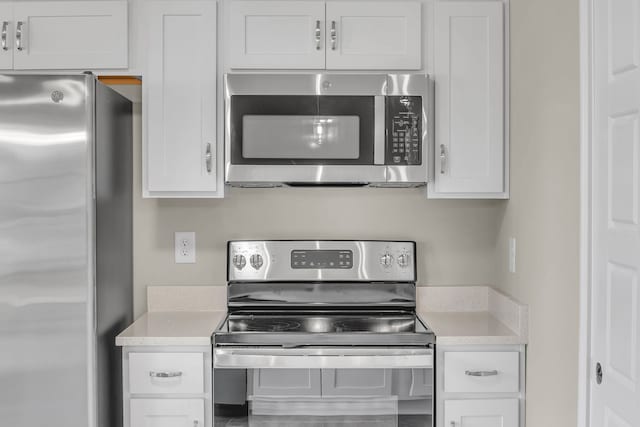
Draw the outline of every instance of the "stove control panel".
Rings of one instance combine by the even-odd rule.
[[[310,241],[296,240],[280,241],[231,241],[228,245],[228,281],[233,282],[297,282],[416,282],[416,268],[415,241],[360,241],[322,240]]]
[[[293,250],[291,253],[291,268],[296,269],[349,269],[353,268],[353,251],[349,250]]]

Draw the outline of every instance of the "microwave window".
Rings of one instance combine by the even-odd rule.
[[[244,115],[242,122],[242,154],[244,158],[263,159],[358,159],[360,155],[360,118],[356,115],[351,116],[319,115]]]

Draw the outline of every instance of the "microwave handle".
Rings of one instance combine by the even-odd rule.
[[[374,96],[374,121],[375,125],[374,132],[374,165],[384,165],[385,163],[386,138],[387,140],[385,120],[386,115],[385,106],[385,96]]]

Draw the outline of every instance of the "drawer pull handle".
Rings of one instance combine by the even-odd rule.
[[[158,372],[150,371],[149,373],[150,377],[155,378],[173,378],[180,377],[184,374],[180,371],[170,372]]]
[[[480,377],[497,376],[499,371],[495,370],[483,371],[472,371],[466,370],[464,375],[475,377]]]

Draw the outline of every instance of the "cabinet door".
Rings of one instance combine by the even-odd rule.
[[[319,397],[321,393],[320,373],[320,369],[254,369],[250,378],[250,388],[254,396],[314,396]]]
[[[143,82],[144,143],[143,156],[145,163],[144,180],[145,196],[174,196],[205,195],[216,190],[216,3],[208,1],[181,1],[177,2],[145,2],[148,22],[147,64]]]
[[[437,2],[435,6],[435,52],[436,112],[435,183],[431,196],[458,194],[471,197],[505,192],[504,143],[504,30],[502,1],[485,2]]]
[[[417,2],[341,2],[333,1],[326,4],[326,69],[421,69],[421,4]]]
[[[297,69],[318,69],[325,67],[324,34],[324,25],[325,7],[324,2],[276,1],[236,1],[231,3],[229,39],[230,47],[231,68]]]
[[[203,399],[130,399],[130,427],[187,427],[204,426],[205,411]]]
[[[322,369],[322,396],[386,396],[391,394],[391,370],[387,369]]]
[[[444,426],[461,427],[519,427],[519,401],[516,399],[499,399],[491,400],[479,399],[477,400],[448,400],[444,402]]]
[[[14,2],[14,69],[65,69],[128,68],[128,38],[127,1],[86,1],[48,2]]]
[[[14,29],[12,3],[0,3],[0,70],[9,70],[13,68],[13,27]]]

